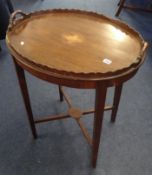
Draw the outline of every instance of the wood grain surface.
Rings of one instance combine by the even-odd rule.
[[[88,77],[103,77],[118,74],[138,65],[142,60],[142,49],[144,46],[144,42],[141,36],[135,31],[122,22],[113,20],[101,15],[89,12],[85,12],[76,10],[52,10],[46,11],[36,12],[28,15],[18,22],[12,28],[7,34],[7,41],[9,45],[16,53],[22,57],[22,62],[26,61],[44,69],[61,74],[72,75],[70,74]]]

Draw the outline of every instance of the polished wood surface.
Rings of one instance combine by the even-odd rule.
[[[21,56],[23,60],[48,70],[63,75],[70,75],[84,77],[100,78],[113,75],[118,74],[138,65],[141,61],[141,52],[144,42],[140,35],[132,29],[123,23],[109,19],[102,15],[98,15],[90,12],[86,12],[70,10],[54,10],[50,11],[39,12],[28,15],[24,15],[24,19],[19,21],[7,34],[7,42],[12,49]]]

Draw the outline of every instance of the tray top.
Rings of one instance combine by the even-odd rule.
[[[92,12],[87,12],[76,10],[50,10],[46,11],[42,11],[29,14],[17,21],[7,32],[7,42],[10,48],[18,55],[22,58],[22,62],[26,61],[26,63],[35,65],[56,73],[76,76],[100,78],[110,76],[117,75],[130,69],[138,66],[142,60],[142,50],[144,42],[140,35],[135,31],[122,22],[110,19],[102,15],[96,14]]]

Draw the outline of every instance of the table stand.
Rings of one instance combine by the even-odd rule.
[[[100,137],[102,129],[102,124],[104,113],[104,111],[111,110],[112,110],[111,121],[111,122],[115,122],[117,112],[119,104],[122,88],[122,84],[118,86],[115,87],[115,92],[114,96],[113,105],[111,106],[105,106],[105,104],[107,88],[104,84],[105,83],[98,83],[97,88],[96,86],[95,105],[95,109],[93,109],[86,111],[81,111],[81,110],[74,107],[68,95],[64,92],[63,87],[59,85],[59,89],[60,101],[63,101],[63,96],[69,107],[67,114],[61,114],[53,116],[44,117],[39,119],[34,120],[30,102],[25,76],[24,70],[19,66],[15,60],[13,58],[15,66],[17,75],[25,106],[29,122],[33,137],[35,139],[37,138],[37,134],[35,124],[46,122],[50,121],[63,119],[71,117],[74,118],[80,127],[85,138],[86,138],[92,149],[92,165],[95,169],[96,165],[98,152],[100,140]],[[95,113],[94,116],[94,122],[93,137],[92,139],[87,130],[82,123],[80,119],[84,116],[91,113]]]

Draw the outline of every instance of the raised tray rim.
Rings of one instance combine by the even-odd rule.
[[[148,44],[147,43],[143,38],[135,29],[131,27],[127,24],[121,21],[105,16],[105,15],[90,11],[87,11],[75,9],[49,9],[47,10],[43,10],[31,12],[28,14],[27,14],[22,18],[16,21],[15,25],[12,25],[10,22],[8,29],[6,37],[6,40],[9,47],[16,55],[18,55],[22,62],[23,63],[29,64],[44,69],[44,70],[52,72],[54,74],[60,74],[65,77],[70,75],[70,76],[88,79],[103,79],[120,76],[122,74],[123,76],[126,71],[126,75],[131,70],[138,69],[141,64],[144,60],[145,52],[146,49]],[[85,73],[83,72],[78,73],[71,71],[60,70],[55,68],[51,68],[45,65],[39,64],[25,57],[20,53],[17,52],[10,43],[9,41],[8,34],[10,32],[20,23],[26,19],[31,17],[43,14],[54,13],[62,13],[60,12],[67,13],[77,13],[81,14],[92,15],[96,17],[108,20],[112,22],[120,27],[125,27],[127,30],[132,32],[139,38],[141,46],[141,52],[136,59],[136,62],[134,62],[128,66],[118,70],[114,71],[109,71],[104,73],[98,72]]]

